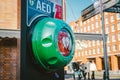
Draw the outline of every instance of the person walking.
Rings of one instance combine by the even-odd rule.
[[[86,69],[85,70],[86,73],[85,78],[89,78],[87,79],[90,80],[90,62],[88,61],[85,65]]]
[[[87,74],[86,70],[87,68],[83,62],[80,67],[81,73],[82,71],[82,75],[84,79],[85,80],[86,80],[86,74]]]
[[[97,69],[95,64],[93,60],[91,61],[90,62],[90,76],[91,80],[95,80],[95,72]]]
[[[78,78],[77,80],[81,80],[81,75],[80,68],[78,63],[74,62],[73,64],[72,62],[73,71],[74,71],[73,75],[73,79],[76,80],[76,74]]]

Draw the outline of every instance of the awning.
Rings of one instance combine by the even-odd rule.
[[[102,41],[103,39],[102,34],[98,34],[90,33],[74,33],[75,35],[75,40],[98,40]],[[107,34],[105,35],[106,37],[107,39]]]
[[[1,37],[5,38],[3,37],[16,38],[20,38],[20,30],[16,30],[6,29],[0,29],[0,37]]]

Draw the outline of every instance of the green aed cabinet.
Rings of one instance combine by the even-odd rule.
[[[75,47],[74,39],[74,35],[69,25],[65,23],[62,19],[63,16],[62,7],[63,0],[20,0],[21,2],[21,44],[20,57],[20,80],[64,80],[64,68],[72,59],[74,55],[74,45]]]
[[[32,27],[34,27],[30,30],[31,48],[33,53],[32,53],[34,57],[35,62],[39,65],[37,66],[39,66],[45,70],[45,72],[53,72],[59,69],[64,68],[64,66],[66,66],[72,59],[74,55],[74,45],[75,47],[74,40],[74,36],[72,31],[69,25],[67,25],[64,21],[57,19],[46,17],[42,19],[37,21]]]

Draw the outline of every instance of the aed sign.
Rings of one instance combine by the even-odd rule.
[[[43,16],[48,16],[54,18],[62,19],[62,0],[27,0],[27,19],[26,23],[27,21],[27,26],[30,26],[33,21],[38,17]]]

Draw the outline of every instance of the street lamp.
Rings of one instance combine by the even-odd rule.
[[[104,59],[105,71],[103,75],[103,79],[105,80],[109,80],[109,69],[108,62],[107,49],[106,40],[105,31],[104,20],[104,16],[103,5],[102,0],[100,0],[100,11],[102,24],[102,31],[103,43],[104,57]]]

